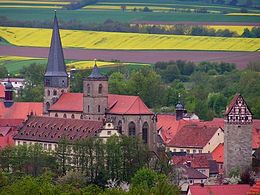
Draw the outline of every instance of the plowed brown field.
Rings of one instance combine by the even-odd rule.
[[[95,59],[107,61],[118,60],[124,62],[154,63],[159,61],[182,60],[192,61],[196,62],[207,61],[213,61],[218,62],[222,61],[231,63],[235,63],[239,69],[245,68],[249,62],[260,61],[260,52],[217,52],[195,51],[137,51],[99,50],[73,49],[64,49],[65,58],[73,60],[84,60]],[[49,50],[49,48],[22,47],[9,46],[0,46],[0,56],[17,56],[34,57],[47,58]]]

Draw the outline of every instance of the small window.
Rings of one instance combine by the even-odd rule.
[[[55,90],[53,90],[53,95],[56,96],[57,95],[57,91]]]
[[[100,105],[98,105],[98,112],[100,112]]]
[[[81,113],[80,119],[83,119],[83,115]]]
[[[90,110],[89,104],[88,107],[88,114]]]
[[[48,144],[48,150],[51,150],[52,148],[52,144]]]
[[[193,182],[192,180],[189,181],[191,185]]]
[[[56,112],[55,117],[58,117],[58,114]]]
[[[71,118],[74,119],[75,117],[74,113],[73,115],[72,113]]]
[[[182,149],[180,149],[180,152],[184,152],[184,150]]]
[[[65,115],[64,113],[63,118],[67,118],[66,113]]]
[[[26,142],[23,142],[23,145],[26,145]]]
[[[193,150],[193,153],[196,153],[196,150]]]
[[[91,85],[87,84],[87,94],[91,93],[90,92],[90,86]]]
[[[20,141],[17,141],[17,145],[20,145]]]
[[[107,131],[107,135],[111,135],[111,131]]]
[[[199,153],[202,153],[202,150],[199,150]]]
[[[201,183],[203,183],[203,180],[201,180]]]
[[[99,84],[98,93],[101,94],[102,94],[102,88],[103,88],[102,84]]]
[[[44,144],[44,150],[47,150],[47,144]]]

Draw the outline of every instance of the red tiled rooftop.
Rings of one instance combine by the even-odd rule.
[[[190,162],[192,168],[209,168],[209,165],[208,160],[212,159],[213,158],[209,155],[211,154],[190,154],[192,155],[178,156],[173,156],[172,161],[174,165],[180,165],[187,164],[187,162]]]
[[[189,190],[191,195],[212,195],[210,194],[219,195],[246,195],[250,188],[250,186],[246,184],[237,184],[233,185],[229,184],[231,185],[207,185],[203,186],[203,187],[199,185],[195,185],[189,186]]]
[[[5,86],[1,84],[0,85],[0,99],[4,99],[5,95],[5,91],[4,93],[5,89]]]
[[[178,147],[188,147],[203,148],[213,136],[216,132],[218,129],[218,127],[211,127],[196,125],[187,125],[189,126],[185,126],[180,129],[173,138],[167,145],[167,146]]]
[[[212,154],[213,159],[216,160],[217,163],[224,163],[224,143],[219,144],[213,151]]]
[[[249,195],[259,195],[260,193],[260,180],[258,180],[255,185],[253,185],[250,189],[250,191],[246,194]]]
[[[114,114],[153,114],[144,103],[139,96],[118,95],[112,94],[108,94],[108,99],[109,113]],[[51,106],[49,110],[54,111],[70,111],[83,112],[83,94],[81,93],[64,93],[55,104]]]
[[[22,128],[19,132],[14,138],[16,140],[28,140],[43,142],[47,142],[56,143],[63,137],[71,141],[74,141],[79,139],[83,139],[89,137],[96,136],[102,128],[103,124],[101,121],[93,121],[77,119],[67,119],[63,118],[49,117],[31,116],[25,123]]]
[[[25,120],[26,119],[28,115],[32,114],[37,115],[42,115],[43,109],[43,104],[38,102],[14,102],[14,104],[10,107],[5,107],[4,103],[2,102],[0,102],[0,119],[21,119]]]

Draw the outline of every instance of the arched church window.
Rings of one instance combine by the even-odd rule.
[[[90,91],[90,84],[87,84],[87,92],[89,95]]]
[[[143,125],[142,130],[142,139],[144,143],[148,143],[148,134],[149,126],[147,122],[146,121]]]
[[[98,105],[98,112],[100,112],[100,105]]]
[[[103,88],[102,84],[99,84],[98,93],[101,94],[102,94],[102,88]]]
[[[48,111],[50,107],[50,103],[48,102],[46,102],[46,110]]]
[[[57,95],[57,91],[55,90],[53,90],[53,95],[56,96]]]
[[[74,113],[73,115],[72,113],[71,118],[74,119],[75,117]]]
[[[50,90],[48,90],[47,93],[48,96],[50,96]]]
[[[118,125],[118,131],[121,135],[122,133],[122,122],[123,121],[119,120]]]
[[[130,122],[128,126],[128,132],[129,136],[135,136],[136,134],[136,126],[134,122]]]
[[[55,117],[58,117],[58,114],[56,112]]]
[[[63,118],[67,118],[67,115],[65,114],[64,113]]]

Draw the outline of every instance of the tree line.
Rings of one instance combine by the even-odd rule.
[[[250,63],[246,69],[242,70],[237,70],[233,64],[223,62],[219,63],[213,62],[202,62],[197,64],[193,62],[178,60],[179,61],[159,62],[152,66],[141,66],[137,69],[130,69],[121,65],[108,68],[101,68],[101,71],[109,76],[109,93],[115,94],[136,95],[140,96],[149,108],[150,107],[155,112],[175,112],[175,106],[179,100],[177,95],[181,93],[181,100],[188,111],[198,114],[201,119],[210,120],[215,117],[222,117],[227,105],[236,93],[241,93],[245,98],[254,115],[254,118],[260,118],[260,101],[259,103],[260,90],[259,86],[260,68],[259,63]],[[25,78],[27,82],[25,88],[15,101],[43,101],[43,81],[45,65],[30,64],[32,65],[23,68],[20,72],[20,76]],[[86,70],[79,70],[72,72],[70,80],[71,92],[83,92],[83,79],[89,75],[91,70]]]
[[[100,24],[96,23],[83,23],[79,20],[75,20],[65,21],[61,20],[59,21],[61,29],[84,30],[98,31],[115,32],[126,32],[135,33],[158,34],[166,34],[181,35],[204,36],[230,37],[260,38],[260,27],[254,27],[250,30],[247,28],[245,28],[243,34],[239,35],[235,32],[228,29],[219,29],[217,30],[213,28],[197,25],[193,25],[177,24],[169,28],[166,28],[162,25],[152,25],[132,24],[119,22],[108,19],[104,23]],[[6,17],[0,16],[0,26],[22,27],[43,28],[52,28],[53,22],[49,20],[43,21],[23,21],[13,20]]]
[[[159,160],[150,152],[140,139],[123,136],[120,137],[112,136],[105,142],[98,138],[89,138],[71,142],[65,139],[61,139],[54,151],[48,150],[43,150],[42,144],[22,145],[4,148],[0,150],[0,185],[0,194],[24,194],[31,190],[35,193],[39,191],[50,192],[47,194],[59,194],[76,192],[76,194],[92,194],[91,188],[97,190],[94,194],[111,194],[110,190],[119,192],[116,194],[134,194],[141,190],[146,194],[157,194],[158,188],[164,186],[171,190],[175,194],[179,194],[179,188],[172,183],[173,170],[168,165],[168,161],[163,162]],[[130,193],[125,192],[126,190]]]

